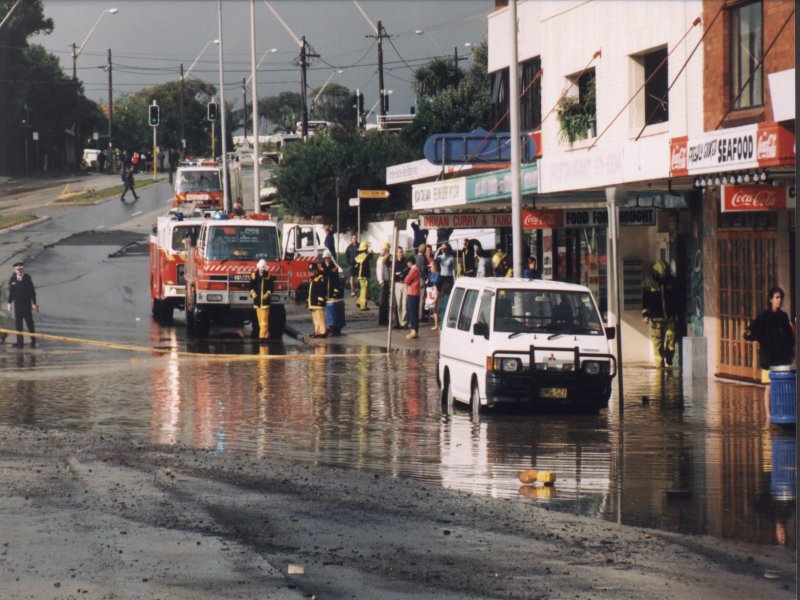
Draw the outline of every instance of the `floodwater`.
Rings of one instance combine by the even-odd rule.
[[[166,353],[85,347],[51,340],[35,351],[0,350],[0,423],[112,433],[160,444],[177,444],[223,452],[246,453],[266,460],[272,456],[423,480],[453,489],[499,497],[631,525],[795,548],[795,432],[768,425],[761,387],[712,380],[686,389],[678,375],[650,369],[625,369],[625,408],[621,418],[616,398],[597,416],[540,415],[490,411],[474,417],[469,410],[443,408],[435,378],[435,354],[409,351],[386,354],[375,348],[323,346],[309,349],[294,343],[261,347],[237,337],[191,346],[178,339],[174,329],[150,326],[150,346]],[[517,473],[528,468],[556,471],[557,481],[554,487],[522,486]]]

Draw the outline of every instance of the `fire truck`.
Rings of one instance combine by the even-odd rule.
[[[318,259],[318,254],[299,255],[296,251],[287,251],[282,254],[278,226],[265,215],[254,215],[238,218],[230,218],[217,212],[213,218],[204,220],[197,233],[196,241],[190,240],[186,260],[185,280],[186,284],[186,317],[188,332],[197,337],[207,337],[212,323],[240,326],[250,321],[256,335],[258,327],[250,294],[250,277],[258,260],[265,259],[270,272],[275,279],[269,319],[270,337],[279,338],[284,332],[286,320],[285,302],[296,297],[297,292],[307,280],[309,263]],[[288,237],[296,238],[297,232],[292,231]]]
[[[172,210],[189,214],[197,209],[220,210],[224,208],[223,191],[223,167],[215,160],[202,159],[180,162],[175,177]],[[241,168],[239,164],[234,162],[228,162],[229,197],[232,205],[237,202],[242,202]]]
[[[200,226],[206,219],[199,217],[182,219],[175,216],[162,216],[157,219],[150,237],[149,251],[150,261],[150,292],[153,317],[161,324],[169,324],[172,320],[174,309],[184,309],[185,297],[185,281],[184,277],[187,239],[196,238]]]

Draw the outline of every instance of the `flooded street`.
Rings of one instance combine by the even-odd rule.
[[[258,347],[232,333],[230,338],[197,345],[182,343],[176,330],[148,323],[151,347],[167,350],[166,354],[79,346],[53,341],[40,351],[0,352],[0,384],[6,392],[0,402],[1,423],[122,435],[157,444],[177,444],[267,460],[272,457],[428,481],[453,489],[536,504],[546,508],[631,525],[795,548],[795,431],[783,431],[766,423],[760,387],[714,381],[693,389],[684,389],[677,373],[631,368],[625,371],[626,408],[621,419],[615,397],[600,415],[540,415],[490,411],[474,418],[468,410],[443,411],[435,378],[436,353],[401,351],[387,355],[376,348],[341,346],[306,348],[287,338],[287,344]],[[520,486],[518,472],[533,467],[558,473],[555,487]]]

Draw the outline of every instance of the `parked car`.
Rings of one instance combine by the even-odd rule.
[[[449,298],[440,336],[440,350],[436,379],[441,385],[443,401],[469,404],[474,411],[500,404],[524,404],[536,409],[566,411],[596,412],[606,407],[611,394],[611,384],[616,372],[616,360],[610,352],[608,340],[615,336],[615,328],[605,328],[590,290],[583,286],[559,282],[510,278],[480,278],[462,277],[456,281]]]
[[[255,162],[254,155],[252,152],[244,152],[239,154],[239,161],[242,166],[253,166]]]

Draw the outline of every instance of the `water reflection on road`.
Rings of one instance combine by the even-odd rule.
[[[503,497],[633,525],[795,547],[795,433],[766,425],[761,387],[712,381],[686,389],[677,375],[649,369],[626,369],[626,407],[622,420],[613,398],[609,409],[596,416],[565,416],[493,412],[474,418],[468,410],[443,411],[434,377],[436,354],[397,352],[387,356],[375,348],[275,345],[260,347],[240,338],[187,347],[168,334],[151,342],[167,353],[133,353],[111,349],[78,348],[56,343],[36,352],[0,350],[0,422],[123,434],[161,444],[182,444],[199,448],[248,453],[267,460],[272,456],[422,479],[467,492]],[[522,486],[516,476],[520,470],[533,467],[558,473],[555,487]],[[177,352],[179,348],[198,353],[192,356]],[[203,357],[208,352],[228,356]]]

